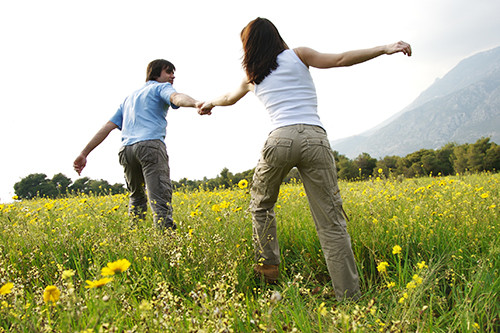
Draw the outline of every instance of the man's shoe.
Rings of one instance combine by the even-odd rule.
[[[264,279],[266,283],[272,284],[276,284],[279,276],[279,272],[278,265],[277,265],[256,264],[253,269],[254,269],[254,273],[259,277]]]

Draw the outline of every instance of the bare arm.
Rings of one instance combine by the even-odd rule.
[[[412,51],[410,45],[404,42],[401,41],[391,44],[365,49],[355,50],[337,54],[321,53],[310,48],[304,47],[293,49],[305,65],[317,68],[328,68],[350,66],[370,60],[384,54],[390,55],[396,53],[401,52],[406,55],[411,56]]]
[[[216,98],[209,102],[204,103],[200,109],[198,114],[210,114],[211,109],[216,106],[226,106],[233,105],[246,95],[249,91],[253,90],[253,84],[249,83],[247,78],[245,77],[242,81],[240,85],[233,91],[220,96]]]
[[[198,101],[187,95],[182,93],[179,93],[175,92],[177,93],[172,93],[170,96],[170,101],[177,106],[182,107],[191,107],[196,108],[202,105],[203,103]]]
[[[95,149],[99,144],[103,142],[105,138],[109,135],[110,132],[118,127],[117,125],[110,121],[108,121],[94,136],[85,147],[80,154],[74,161],[73,166],[76,172],[80,175],[81,172],[86,165],[87,157],[93,149]]]

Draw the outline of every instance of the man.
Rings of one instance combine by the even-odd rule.
[[[145,191],[146,187],[153,215],[154,225],[160,229],[177,229],[172,217],[172,188],[165,139],[167,122],[166,117],[169,106],[175,109],[182,107],[200,108],[203,103],[196,100],[185,94],[177,93],[172,86],[174,79],[175,66],[167,60],[157,59],[148,64],[146,82],[144,86],[127,97],[115,114],[93,137],[75,160],[73,165],[75,170],[79,175],[86,165],[88,155],[95,148],[116,128],[122,131],[122,146],[119,152],[119,160],[124,169],[125,179],[130,193],[129,214],[134,220],[145,219],[148,199]]]

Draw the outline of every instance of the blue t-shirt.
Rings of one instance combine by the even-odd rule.
[[[169,106],[175,109],[179,107],[170,102],[170,95],[176,91],[170,83],[160,83],[156,81],[148,81],[142,88],[129,95],[120,106],[115,114],[110,121],[117,125],[122,132],[122,145],[127,146],[142,141],[158,139],[164,141],[166,133],[167,122],[166,117]]]

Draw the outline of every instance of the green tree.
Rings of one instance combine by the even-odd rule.
[[[238,184],[240,180],[245,179],[250,183],[252,181],[255,168],[240,172],[242,173],[236,173],[234,176],[234,184]]]
[[[485,162],[484,160],[485,170],[492,171],[499,171],[500,169],[500,146],[494,143],[492,143],[491,147],[486,151]]]
[[[421,166],[423,170],[424,175],[436,175],[440,173],[441,173],[441,165],[439,159],[438,159],[435,151],[434,150],[426,149],[427,150],[423,150],[421,157]]]
[[[453,164],[453,152],[456,145],[453,143],[448,143],[436,152],[436,156],[439,161],[441,175],[449,175],[454,173]]]
[[[40,173],[34,173],[36,174],[31,174],[24,178],[20,181],[14,184],[15,193],[19,198],[24,199],[30,199],[34,198],[38,196],[43,197],[48,197],[52,198],[57,196],[58,192],[56,186],[47,178],[46,174]]]
[[[468,169],[474,172],[484,171],[485,167],[485,159],[487,150],[491,147],[491,143],[489,142],[490,138],[482,138],[477,141],[473,144],[468,147],[467,153],[468,165]]]
[[[64,195],[67,193],[68,189],[72,182],[72,180],[61,173],[58,173],[52,177],[51,182],[53,183],[57,190],[59,195]]]
[[[172,185],[175,190],[186,190],[190,191],[198,188],[202,182],[198,181],[190,180],[186,178],[183,178],[178,181],[174,181],[173,180]],[[205,183],[207,180],[205,176],[204,181]]]
[[[371,157],[368,153],[361,153],[354,161],[354,163],[360,173],[360,175],[361,179],[365,179],[372,175],[376,166],[377,159]]]
[[[219,181],[219,186],[225,187],[226,188],[230,188],[233,184],[233,175],[229,170],[229,169],[225,167],[220,173],[220,176],[218,177]]]
[[[339,160],[337,164],[338,174],[338,178],[344,180],[353,180],[357,178],[358,176],[358,169],[353,161],[349,159],[343,155],[339,155]]]
[[[468,168],[468,155],[467,157],[468,144],[464,144],[456,147],[453,150],[453,156],[452,160],[454,172],[457,173],[464,173]]]
[[[90,187],[90,178],[86,177],[83,177],[78,179],[69,187],[70,191],[73,191],[77,193],[89,193],[91,188]]]
[[[127,192],[127,190],[124,186],[124,184],[120,183],[116,183],[112,185],[110,189],[112,194],[122,194]]]
[[[108,181],[102,179],[100,180],[90,180],[89,183],[89,187],[91,192],[97,195],[105,195],[110,193],[111,186]]]
[[[414,177],[418,177],[427,175],[430,173],[430,169],[429,172],[425,169],[424,170],[424,165],[422,160],[424,155],[429,155],[429,167],[431,166],[430,161],[432,153],[427,149],[422,149],[418,151],[407,155],[403,160],[404,170],[402,170],[404,175],[409,178]]]
[[[397,174],[398,164],[398,163],[401,159],[401,157],[397,156],[387,156],[377,161],[373,175],[378,176],[379,174],[378,170],[381,169],[385,177],[389,177],[391,175]]]

